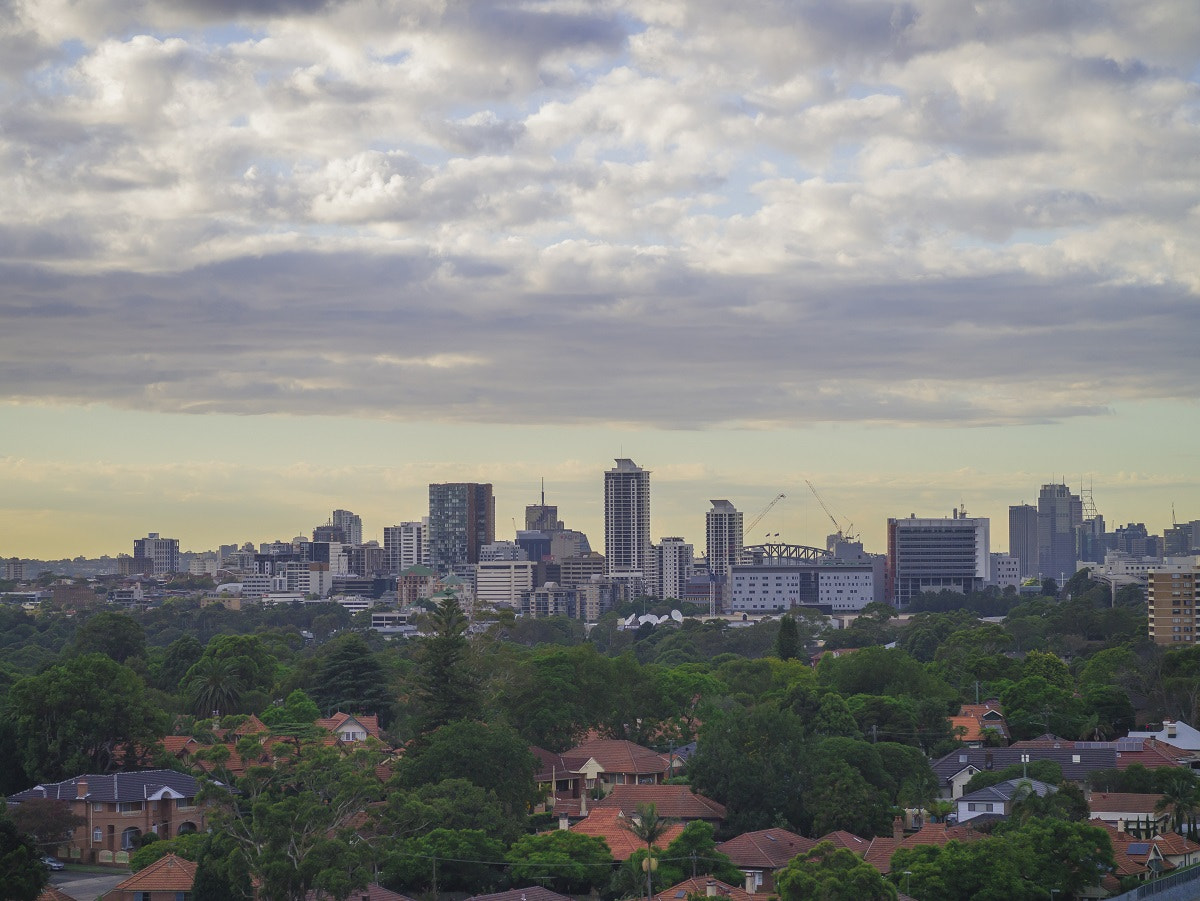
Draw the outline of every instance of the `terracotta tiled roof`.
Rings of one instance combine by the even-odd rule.
[[[563,779],[578,775],[579,771],[586,763],[590,755],[576,755],[572,752],[567,755],[558,754],[536,746],[530,746],[530,750],[533,754],[537,763],[537,772],[534,779],[539,782],[549,782],[551,778]]]
[[[714,878],[705,876],[700,876],[687,879],[653,896],[654,901],[683,901],[690,895],[708,895],[711,886],[713,896],[731,899],[731,901],[755,901],[754,896],[741,888],[735,887]]]
[[[828,841],[841,848],[846,848],[864,857],[870,845],[870,841],[843,830],[838,830],[822,836],[817,839],[817,843]]]
[[[334,733],[348,721],[352,720],[362,725],[368,735],[377,739],[381,739],[377,715],[357,714],[350,714],[339,711],[329,717],[316,720],[316,725],[321,728]]]
[[[634,836],[625,826],[630,822],[619,809],[610,808],[591,811],[588,817],[570,826],[570,831],[603,838],[606,842],[615,860],[623,861],[629,858],[636,850],[644,850],[645,844]],[[682,833],[685,824],[675,823],[670,825],[655,847],[665,848]]]
[[[878,837],[871,840],[870,844],[864,856],[866,862],[885,875],[890,872],[890,861],[892,856],[901,843],[898,839],[891,837]]]
[[[370,884],[364,888],[354,890],[341,899],[336,899],[331,895],[323,892],[309,891],[305,897],[305,901],[413,901],[413,899],[385,888],[377,884]]]
[[[477,895],[470,897],[466,901],[573,901],[569,897],[561,895],[543,887],[537,886],[518,888],[498,893]]]
[[[666,772],[670,762],[668,757],[629,741],[610,739],[591,739],[566,752],[563,757],[581,758],[585,761],[593,757],[606,773],[641,774],[662,774]]]
[[[794,857],[815,847],[816,841],[782,829],[767,829],[742,834],[717,845],[717,849],[728,856],[736,866],[745,869],[775,870],[783,866]]]
[[[269,732],[268,728],[256,715],[251,714],[247,719],[237,726],[233,733],[238,736],[255,735]]]
[[[190,892],[195,879],[197,864],[170,853],[116,885],[114,891],[131,892]]]
[[[1094,814],[1101,812],[1127,813],[1142,815],[1159,815],[1156,806],[1164,797],[1160,794],[1127,793],[1111,792],[1093,792],[1088,802],[1090,811]]]
[[[1177,833],[1171,832],[1156,836],[1151,839],[1160,849],[1165,856],[1173,856],[1200,853],[1200,845]]]
[[[34,901],[75,901],[75,899],[53,886],[46,886]]]
[[[689,786],[660,784],[644,785],[619,784],[604,798],[593,803],[596,809],[617,808],[623,811],[626,816],[633,816],[641,805],[654,804],[659,817],[686,820],[723,820],[726,814],[724,806],[704,796],[694,793]]]
[[[968,826],[954,826],[948,827],[943,823],[927,822],[921,829],[898,840],[893,837],[882,837],[871,839],[865,852],[853,846],[849,849],[863,855],[865,860],[882,873],[889,874],[891,857],[897,850],[929,845],[943,847],[951,841],[969,842],[985,838],[984,834]]]

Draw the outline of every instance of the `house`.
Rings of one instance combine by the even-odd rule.
[[[1007,723],[998,700],[991,699],[979,704],[964,704],[957,715],[949,717],[952,732],[968,747],[979,748],[989,744],[1000,744],[1007,745],[1010,737]]]
[[[889,873],[892,855],[899,849],[908,849],[924,845],[946,846],[951,840],[962,842],[974,841],[985,837],[984,833],[979,832],[970,826],[948,826],[944,823],[926,823],[915,833],[905,835],[902,818],[894,819],[892,836],[864,839],[844,831],[833,832],[821,837],[818,842],[829,841],[839,848],[845,848],[864,858],[866,862],[885,875]]]
[[[549,809],[556,814],[576,818],[587,815],[584,786],[585,780],[583,772],[590,758],[577,757],[559,754],[531,745],[530,750],[536,761],[535,781],[539,789],[550,797]]]
[[[1022,778],[1007,780],[979,790],[961,795],[957,801],[957,819],[960,824],[980,816],[989,814],[1000,817],[1006,817],[1011,814],[1014,804],[1033,793],[1041,797],[1056,791],[1055,787],[1039,780]]]
[[[11,795],[8,800],[11,805],[35,798],[47,798],[66,802],[73,813],[85,821],[76,828],[65,848],[58,851],[58,856],[94,863],[127,863],[129,850],[136,848],[139,837],[150,831],[165,839],[189,832],[203,832],[208,828],[204,808],[194,801],[201,787],[193,776],[168,770],[81,775],[58,783],[43,784]]]
[[[1132,731],[1128,733],[1129,738],[1155,739],[1188,751],[1200,752],[1200,731],[1181,720],[1177,721],[1166,720],[1162,724],[1162,728],[1156,731]]]
[[[1123,833],[1142,839],[1147,839],[1169,832],[1170,813],[1166,809],[1157,809],[1164,796],[1156,794],[1106,792],[1094,791],[1088,800],[1090,816],[1093,820],[1099,820]]]
[[[112,890],[101,896],[101,901],[178,901],[189,896],[195,880],[197,864],[170,853],[119,883]]]
[[[955,800],[962,795],[965,786],[975,774],[1042,760],[1050,760],[1060,764],[1064,779],[1083,786],[1089,773],[1117,767],[1117,748],[1104,743],[1103,747],[1075,747],[1070,747],[1017,747],[982,749],[963,748],[952,752],[933,762],[932,767],[938,781],[940,797],[947,800]]]
[[[685,901],[690,896],[704,896],[710,898],[723,898],[732,901],[754,901],[754,896],[743,889],[731,886],[710,876],[701,876],[687,879],[654,895],[652,901]]]
[[[76,900],[52,885],[47,885],[36,898],[35,901],[74,901]]]
[[[774,874],[797,855],[811,850],[817,843],[813,840],[782,829],[775,828],[745,833],[717,845],[717,850],[727,855],[734,864],[746,874],[746,891],[770,893],[775,891]]]
[[[316,726],[333,734],[340,743],[352,743],[365,741],[369,737],[382,741],[377,715],[368,715],[362,714],[354,715],[338,711],[328,718],[324,718],[316,720]]]
[[[610,808],[599,810],[594,810],[584,819],[569,826],[569,831],[604,838],[615,861],[622,862],[628,859],[634,852],[645,849],[645,843],[636,837],[627,827],[633,821],[618,808]],[[683,832],[684,824],[676,822],[669,825],[661,839],[653,847],[666,848]]]
[[[532,886],[523,888],[517,888],[498,893],[482,894],[469,897],[465,901],[574,901],[570,897],[562,895],[540,886]]]
[[[642,806],[653,805],[658,817],[685,822],[702,819],[717,828],[726,816],[726,808],[717,802],[694,792],[688,785],[670,785],[662,784],[648,785],[618,784],[603,798],[592,803],[593,810],[619,809],[628,817],[634,817]]]
[[[565,752],[563,756],[569,758],[580,758],[585,762],[578,772],[584,777],[586,789],[599,788],[603,791],[614,785],[631,784],[652,784],[661,783],[672,774],[674,762],[670,756],[658,753],[629,741],[598,738],[592,738]]]

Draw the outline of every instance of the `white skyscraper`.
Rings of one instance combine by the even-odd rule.
[[[738,560],[738,556],[743,544],[743,515],[727,499],[710,500],[713,508],[706,513],[706,556],[717,606],[724,608],[728,607],[731,568]]]
[[[389,572],[395,574],[401,573],[415,565],[428,565],[429,556],[428,551],[428,517],[420,521],[403,523],[384,528],[385,561]]]
[[[611,578],[627,582],[632,590],[641,591],[646,589],[645,581],[650,574],[651,561],[650,522],[650,472],[639,467],[629,458],[617,458],[615,467],[605,472],[604,483],[605,509],[605,550],[607,573]]]
[[[660,599],[680,599],[685,595],[688,580],[692,574],[694,559],[694,549],[692,544],[685,542],[681,537],[663,537],[658,545],[652,547],[653,571],[652,588],[647,592]]]
[[[348,510],[337,509],[333,511],[330,524],[342,530],[345,544],[352,546],[360,546],[362,542],[362,522],[361,517]]]

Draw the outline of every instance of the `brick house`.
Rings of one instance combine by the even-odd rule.
[[[84,824],[76,828],[65,848],[57,856],[85,862],[125,863],[129,852],[137,847],[138,839],[147,832],[153,832],[165,839],[189,832],[201,832],[207,829],[205,810],[194,802],[201,786],[193,776],[168,770],[81,775],[62,782],[43,784],[14,794],[7,799],[11,806],[37,797],[66,802],[73,813],[84,820]]]
[[[197,864],[171,853],[146,867],[123,881],[101,897],[101,901],[181,901],[190,897],[196,874]]]

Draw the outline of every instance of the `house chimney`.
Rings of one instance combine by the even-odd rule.
[[[86,779],[78,779],[76,784],[77,792],[76,798],[81,799],[87,797],[89,785]]]
[[[748,894],[754,894],[756,890],[755,882],[756,882],[754,873],[750,872],[745,872],[744,889]]]
[[[716,883],[712,878],[706,881],[706,897],[716,897],[718,893]]]
[[[564,831],[569,829],[569,816],[564,812],[558,817],[558,826],[559,830]]]
[[[588,810],[587,806],[588,794],[586,789],[581,793],[580,800],[580,816],[585,818],[588,814]]]
[[[904,820],[902,816],[898,815],[893,818],[893,838],[897,841],[904,839]]]

